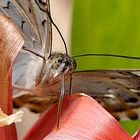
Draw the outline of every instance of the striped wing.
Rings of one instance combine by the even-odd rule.
[[[49,9],[49,1],[33,0],[1,0],[0,3],[0,11],[8,15],[16,24],[21,30],[23,34],[25,40],[25,44],[24,47],[28,48],[46,57],[50,54],[51,46],[51,23],[47,15],[46,10]],[[37,77],[37,76],[41,70],[43,62],[43,60],[36,56],[34,54],[24,50],[22,50],[17,58],[15,63],[13,67],[13,84],[23,86],[27,88],[35,86],[35,81]],[[13,89],[14,93],[18,93],[16,89]]]
[[[96,71],[91,71],[75,72],[70,75],[65,76],[65,92],[66,94],[73,93],[85,93],[91,96],[95,99],[106,109],[111,113],[118,119],[121,118],[125,118],[136,119],[139,117],[140,97],[139,98],[140,92],[139,90],[140,86],[140,70],[100,70]],[[46,101],[45,95],[51,95],[50,97],[52,101],[51,103],[55,102],[59,99],[54,95],[59,95],[60,87],[60,81],[56,82],[51,85],[47,85],[47,84],[39,90],[41,94],[44,98],[35,96],[28,96],[28,99],[26,95],[25,95],[21,97],[17,98],[14,99],[14,105],[17,107],[24,106],[31,106],[27,108],[29,108],[34,111],[38,112],[37,107],[37,103],[42,102],[46,102],[47,106],[50,105],[50,102]],[[45,110],[44,105],[40,106],[40,110],[41,112]],[[31,99],[35,101],[30,102]],[[26,98],[26,100],[23,99]]]
[[[25,38],[27,44],[26,47],[29,47],[40,48],[43,53],[47,48],[47,53],[49,52],[50,48],[49,48],[50,43],[47,42],[50,40],[47,40],[47,37],[49,37],[49,32],[51,32],[51,23],[46,13],[47,7],[49,10],[49,6],[48,1],[44,3],[38,0],[1,0],[0,5],[2,13],[3,12],[9,16],[18,26],[22,31]],[[49,46],[48,48],[45,46]]]

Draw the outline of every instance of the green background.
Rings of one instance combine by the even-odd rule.
[[[138,0],[81,0],[73,0],[73,19],[72,23],[71,46],[71,51],[72,55],[84,54],[91,53],[101,53],[116,54],[132,56],[140,56],[140,1]],[[77,70],[101,69],[112,69],[117,68],[115,69],[126,68],[128,69],[133,68],[140,68],[140,60],[135,60],[118,58],[108,57],[85,57],[76,59],[77,63]],[[128,121],[126,122],[121,122],[126,129],[132,134],[136,131],[140,122],[132,121]]]
[[[140,56],[140,1],[138,0],[95,0],[74,0],[73,2],[74,6],[73,11],[73,20],[71,44],[72,48],[72,55],[91,53],[103,53],[116,54],[134,56]],[[77,61],[78,65],[78,69],[93,69],[104,68],[102,69],[111,68],[140,68],[140,61],[136,60],[125,59],[105,57],[91,57],[85,58],[78,58]],[[86,65],[83,64],[85,61]]]

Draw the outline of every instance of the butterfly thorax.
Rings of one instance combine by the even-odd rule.
[[[57,70],[61,65],[63,65],[62,70],[62,72],[65,72],[68,68],[70,72],[71,71],[75,70],[76,66],[76,64],[75,60],[66,54],[59,53],[55,53],[51,55],[49,59],[51,64],[52,64],[52,68]]]
[[[53,53],[50,57],[46,59],[44,67],[41,73],[41,83],[53,81],[52,80],[59,76],[63,73],[64,75],[69,74],[74,71],[76,67],[76,63],[75,60],[66,54],[58,53]]]

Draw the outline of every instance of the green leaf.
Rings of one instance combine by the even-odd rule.
[[[116,54],[132,56],[140,56],[139,49],[140,51],[140,1],[136,0],[135,1],[127,0],[86,0],[88,1],[80,0],[76,0],[74,3],[73,15],[72,30],[71,47],[72,51],[72,55],[91,53],[103,53]],[[119,58],[105,57],[93,57],[89,57],[77,58],[76,60],[78,64],[78,69],[93,69],[104,68],[102,69],[111,68],[139,68],[140,64],[140,60],[135,60]]]
[[[125,130],[128,130],[126,131],[130,133],[129,134],[133,135],[136,131],[137,130],[138,130],[140,122],[140,120],[134,120],[132,121],[119,121],[121,125],[122,125]]]

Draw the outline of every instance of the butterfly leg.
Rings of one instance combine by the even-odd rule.
[[[65,84],[64,79],[64,73],[62,73],[61,76],[62,77],[61,84],[61,92],[58,104],[57,118],[57,129],[59,129],[60,123],[60,117],[61,113],[62,103],[64,95],[65,92],[63,91],[65,90],[64,85]]]
[[[72,75],[70,75],[70,84],[69,91],[69,95],[73,94],[72,93]]]
[[[44,57],[41,55],[35,52],[34,51],[23,46],[22,48],[27,51],[28,51],[41,58],[44,60],[46,60],[45,57]]]

